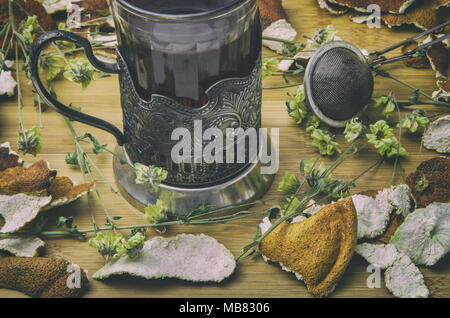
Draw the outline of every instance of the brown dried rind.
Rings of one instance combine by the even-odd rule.
[[[426,69],[430,68],[430,64],[427,57],[425,56],[419,56],[408,59],[406,59],[404,63],[409,67],[420,69]],[[418,47],[418,43],[417,42],[413,42],[402,47],[402,53],[405,54],[409,51],[412,50],[416,49]]]
[[[450,6],[450,0],[435,0],[434,3],[433,9],[438,10],[439,8],[446,7]]]
[[[321,298],[332,292],[348,265],[355,249],[357,238],[357,214],[351,198],[347,198],[325,207],[307,219],[299,223],[282,223],[263,240],[260,245],[261,253],[270,260],[282,263],[285,267],[301,275],[311,293]]]
[[[262,30],[264,30],[274,22],[283,19],[288,20],[287,14],[285,12],[282,6],[281,0],[260,0],[258,3],[261,19],[262,26]]]
[[[23,166],[23,161],[11,148],[9,142],[5,142],[7,143],[0,144],[0,171],[19,166]]]
[[[94,183],[92,182],[78,185],[74,185],[71,179],[67,177],[63,176],[64,177],[56,177],[48,189],[48,194],[52,196],[52,200],[50,206],[53,207],[67,204],[76,200],[86,193],[90,191]]]
[[[406,182],[411,189],[412,194],[416,201],[418,208],[423,208],[434,202],[441,202],[446,203],[450,201],[450,159],[445,157],[437,157],[423,162],[417,167],[416,171],[407,176]],[[421,180],[427,182],[428,184],[424,190],[417,186]]]
[[[337,4],[343,6],[349,7],[362,12],[366,12],[368,6],[374,4],[378,5],[382,12],[390,12],[396,14],[400,14],[404,13],[407,8],[412,5],[415,0],[329,0],[329,2]]]
[[[0,172],[0,193],[7,194],[14,194],[21,193],[37,195],[45,194],[47,193],[47,189],[55,178],[57,171],[49,169],[49,163],[41,160],[31,165],[30,167],[26,168],[19,166],[7,169]]]
[[[331,14],[340,15],[346,13],[349,9],[348,7],[339,5],[331,2],[327,0],[317,0],[319,5],[321,9],[325,9],[329,11]]]
[[[442,22],[442,15],[440,11],[433,9],[433,5],[434,6],[438,0],[432,0],[428,1],[420,1],[411,6],[403,15],[387,13],[389,14],[382,14],[381,19],[390,27],[399,26],[407,24],[412,24],[421,29],[426,30],[438,25]]]
[[[380,241],[386,244],[387,244],[391,241],[390,240],[399,226],[403,223],[405,219],[403,215],[402,214],[392,213],[390,219],[389,223],[386,230],[384,234],[376,238],[376,240]]]
[[[107,1],[105,0],[82,0],[81,2],[77,2],[77,4],[81,6],[84,9],[88,11],[93,11],[101,13],[105,13],[108,12],[109,14],[109,6]]]
[[[436,71],[438,77],[446,77],[450,76],[450,49],[447,49],[444,43],[440,42],[435,44],[428,49],[426,54],[429,61],[434,71]],[[435,37],[431,38],[435,40]]]
[[[46,258],[36,257],[32,258],[24,257],[8,257],[4,258],[0,258],[0,287],[3,287],[20,291],[30,296],[35,297],[73,298],[82,296],[87,289],[88,283],[87,275],[84,270],[80,270],[80,288],[68,288],[67,280],[72,273],[68,272],[70,263],[62,259],[56,258]]]

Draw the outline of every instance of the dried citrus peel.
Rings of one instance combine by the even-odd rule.
[[[353,254],[357,238],[357,218],[356,211],[351,198],[346,198],[325,207],[307,219],[297,223],[282,223],[277,227],[261,242],[260,247],[261,254],[267,259],[282,264],[285,270],[294,272],[298,278],[304,280],[310,292],[314,295],[320,297],[326,296],[333,291],[335,286],[342,276]]]
[[[175,237],[171,238],[156,237],[146,242],[139,255],[135,259],[130,259],[126,254],[109,262],[92,276],[96,279],[102,280],[114,275],[118,275],[127,274],[133,276],[142,277],[147,279],[166,278],[176,278],[189,281],[198,282],[204,282],[208,281],[219,282],[230,276],[234,271],[236,263],[232,254],[226,247],[218,242],[213,238],[203,234],[197,235],[185,234],[181,234]]]
[[[0,229],[0,233],[13,233],[18,231],[33,221],[43,209],[45,207],[51,203],[51,196],[34,196],[20,193],[13,195],[0,195],[0,214],[3,218],[5,223]]]
[[[0,250],[5,251],[15,256],[22,257],[36,257],[41,249],[45,246],[45,242],[40,239],[36,237],[30,236],[18,237],[6,238],[0,239]]]

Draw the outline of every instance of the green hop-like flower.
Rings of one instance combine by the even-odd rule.
[[[116,234],[108,232],[106,233],[98,232],[95,238],[91,238],[88,243],[89,246],[97,249],[98,251],[105,259],[107,261],[112,257],[120,256],[118,252],[119,250],[123,250],[123,243],[124,237],[120,234]]]
[[[162,181],[163,181],[167,178],[168,172],[162,168],[151,165],[149,166],[139,163],[135,163],[134,166],[136,173],[136,177],[135,182],[138,184],[143,184],[147,186],[150,192],[157,192]]]
[[[158,199],[155,205],[150,204],[144,209],[145,213],[145,217],[148,223],[153,224],[155,224],[163,222],[168,220],[168,214],[169,212],[168,207],[166,207],[162,201]]]
[[[346,123],[346,127],[344,131],[344,135],[346,139],[349,143],[351,143],[355,141],[364,135],[366,129],[365,128],[364,124],[360,121],[358,117],[353,117],[351,120]]]
[[[397,127],[401,127],[402,129],[406,129],[411,133],[415,133],[418,129],[420,127],[426,128],[430,122],[428,118],[424,116],[425,112],[423,110],[417,109],[419,110],[415,110],[408,114],[400,120],[399,124],[397,124]]]
[[[289,194],[293,194],[297,190],[300,185],[300,182],[296,175],[292,173],[288,172],[286,172],[278,186],[278,191],[282,191],[287,193]]]
[[[66,66],[63,74],[65,78],[76,83],[82,83],[82,90],[86,89],[89,84],[94,80],[94,75],[95,71],[93,66],[89,62],[87,59],[79,57],[69,60],[69,62]]]
[[[325,28],[323,28],[316,30],[312,37],[312,40],[315,46],[319,47],[324,44],[329,42],[334,41],[337,31],[333,25],[329,25]]]
[[[294,197],[292,202],[289,206],[289,204],[291,202],[292,198],[293,197],[288,197],[285,199],[289,202],[283,206],[284,215],[289,215],[297,211],[298,207],[299,209],[300,202],[298,198]],[[288,205],[289,207],[288,209]]]
[[[19,26],[20,32],[20,33],[30,47],[36,37],[39,30],[39,26],[36,14],[32,16],[28,16],[27,19],[22,21],[20,27]]]
[[[132,259],[136,257],[142,249],[144,245],[145,239],[145,235],[141,232],[137,232],[132,236],[131,237],[127,239],[129,240],[122,239],[122,244],[118,244],[117,248],[117,252],[115,256],[121,256],[126,254],[127,255]]]
[[[41,133],[37,127],[33,126],[32,128],[25,130],[20,130],[18,137],[18,146],[19,150],[26,154],[31,154],[35,156],[42,151],[42,146]]]
[[[306,96],[303,84],[298,87],[294,96],[286,102],[287,110],[289,116],[295,119],[297,124],[301,124],[308,114],[308,112],[306,104]]]
[[[52,80],[62,71],[66,64],[64,59],[62,56],[51,54],[43,54],[40,58],[40,66],[41,70],[45,71],[46,73],[47,80]]]
[[[393,130],[384,120],[380,120],[371,126],[370,124],[370,133],[366,135],[368,142],[374,145],[378,152],[381,156],[385,156],[389,158],[393,156],[408,156],[409,154],[404,147],[400,145],[398,141],[393,132]]]
[[[314,115],[312,115],[308,120],[307,124],[306,125],[306,131],[309,132],[317,128],[319,128],[321,122],[320,121],[318,117]]]
[[[338,144],[335,140],[335,136],[329,132],[324,130],[315,128],[311,126],[312,128],[310,129],[312,140],[312,146],[316,147],[321,155],[326,155],[331,156],[336,153],[341,153],[341,149],[340,149]]]
[[[384,107],[381,113],[387,119],[390,117],[395,110],[396,106],[395,101],[392,97],[384,95],[381,96],[373,99],[373,107],[375,108],[379,108],[380,106],[384,106]]]
[[[278,60],[275,58],[263,58],[262,61],[262,77],[263,81],[266,77],[270,77],[271,76],[278,71]]]

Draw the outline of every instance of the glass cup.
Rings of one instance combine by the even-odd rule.
[[[195,186],[213,184],[232,178],[251,163],[188,163],[174,164],[171,155],[171,150],[176,143],[170,136],[176,128],[186,128],[193,133],[195,121],[203,121],[202,132],[209,128],[219,128],[225,134],[226,128],[260,128],[261,94],[261,30],[259,13],[256,0],[110,0],[118,41],[118,64],[105,63],[95,58],[89,41],[74,33],[58,30],[47,32],[35,41],[30,55],[32,83],[45,102],[67,117],[108,131],[115,136],[119,145],[123,146],[130,163],[152,164],[164,167],[169,173],[166,182],[171,185],[184,186]],[[123,112],[123,132],[115,126],[101,119],[79,112],[60,103],[44,88],[38,73],[38,64],[40,53],[49,43],[57,40],[70,41],[84,48],[87,57],[93,66],[104,72],[119,74],[121,101]]]

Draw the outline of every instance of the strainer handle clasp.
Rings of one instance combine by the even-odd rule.
[[[414,49],[409,51],[402,55],[388,59],[382,55],[404,45],[408,44],[424,36],[432,33],[444,28],[450,24],[450,20],[439,25],[405,40],[391,46],[383,50],[370,53],[370,60],[369,64],[373,69],[377,68],[382,65],[414,57],[415,54],[425,49],[426,48],[450,38],[450,34],[447,34],[440,37],[429,42],[423,44],[419,46]]]

